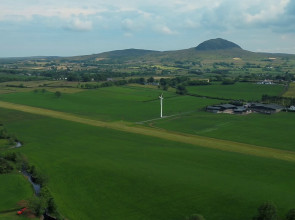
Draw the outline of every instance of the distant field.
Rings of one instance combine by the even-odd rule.
[[[279,94],[283,91],[284,87],[280,85],[260,85],[252,83],[236,83],[232,85],[227,85],[215,84],[207,86],[193,86],[187,87],[188,92],[192,94],[195,94],[205,96],[232,99],[242,100],[241,99],[248,101],[253,101],[260,100],[263,94],[274,95],[274,96]]]
[[[158,127],[181,132],[222,139],[263,146],[288,150],[295,151],[295,142],[293,136],[293,132],[295,117],[295,113],[280,113],[272,115],[257,114],[243,115],[216,114],[204,112],[197,112],[188,115],[166,119],[154,122],[152,125]]]
[[[186,216],[197,212],[205,216],[207,220],[223,220],[250,219],[256,212],[257,207],[265,201],[271,200],[277,204],[281,217],[295,205],[294,180],[294,163],[277,160],[226,152],[139,135],[81,124],[8,110],[0,109],[0,119],[7,125],[7,129],[15,134],[27,144],[18,150],[27,155],[29,160],[44,172],[49,178],[49,187],[56,200],[61,213],[69,219],[121,219],[136,220],[141,219],[174,220],[184,220]]]
[[[83,91],[83,89],[81,89],[77,88],[78,84],[77,82],[57,81],[49,81],[41,80],[39,81],[16,81],[6,82],[0,83],[0,94],[12,93],[25,92],[29,92],[34,90],[38,90],[40,91],[44,89],[48,91],[53,92],[59,91],[65,93],[74,93]],[[19,87],[21,84],[24,88]]]
[[[87,90],[82,92],[70,94],[62,94],[60,98],[55,97],[54,93],[49,92],[41,93],[43,92],[34,93],[33,91],[20,93],[4,94],[0,97],[0,100],[39,107],[73,113],[87,117],[102,120],[111,121],[115,120],[134,121],[141,121],[155,118],[159,118],[160,112],[160,103],[158,97],[163,91],[155,89],[135,87],[132,87],[111,87],[94,90]],[[206,106],[207,105],[220,103],[218,102],[220,101],[187,96],[178,96],[174,93],[170,92],[164,92],[164,115],[172,115],[190,111],[195,111]]]
[[[294,98],[295,96],[295,83],[293,82],[294,83],[290,83],[289,88],[287,92],[282,95],[285,97],[289,97]]]

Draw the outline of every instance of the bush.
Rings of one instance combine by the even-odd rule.
[[[0,131],[0,139],[6,139],[8,136],[7,132],[5,128],[1,128]]]
[[[291,209],[291,211],[290,209],[286,216],[286,220],[295,220],[295,209]]]
[[[9,173],[13,170],[13,168],[4,158],[0,158],[0,174],[4,174]]]
[[[178,85],[177,88],[176,93],[180,95],[184,95],[187,94],[187,91],[184,85]]]
[[[29,200],[29,208],[35,215],[39,217],[43,214],[44,214],[46,207],[45,200],[40,197],[34,197]]]
[[[188,220],[205,220],[205,219],[202,215],[196,214],[194,214],[185,219]]]
[[[222,85],[230,85],[235,84],[235,81],[231,79],[225,79],[222,83]]]
[[[55,95],[57,98],[61,97],[61,92],[60,91],[56,91],[55,94]]]
[[[15,152],[9,152],[5,154],[4,159],[14,162],[16,162],[17,156]]]
[[[276,206],[271,202],[265,202],[265,203],[261,205],[258,209],[258,215],[254,217],[253,216],[253,220],[278,220],[277,211]]]

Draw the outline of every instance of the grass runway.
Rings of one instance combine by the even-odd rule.
[[[194,135],[186,134],[178,132],[173,132],[162,129],[149,128],[133,124],[134,123],[118,122],[105,122],[79,117],[72,114],[56,111],[40,108],[6,102],[0,101],[0,107],[24,112],[46,116],[65,120],[89,125],[94,126],[107,128],[131,133],[138,134],[160,138],[172,141],[200,146],[225,151],[238,153],[262,157],[269,158],[277,159],[286,161],[295,162],[295,152],[289,151],[271,148],[258,146],[236,142],[206,137]]]

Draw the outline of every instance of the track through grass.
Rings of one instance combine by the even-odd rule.
[[[212,138],[169,131],[162,129],[149,128],[125,122],[105,122],[79,117],[72,114],[61,112],[40,108],[0,101],[0,107],[35,114],[56,118],[99,127],[103,127],[116,130],[132,133],[156,137],[172,141],[200,146],[225,151],[245,154],[288,161],[295,162],[295,152],[264,147],[247,144],[225,140],[223,140]]]

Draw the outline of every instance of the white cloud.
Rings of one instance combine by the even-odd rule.
[[[272,21],[276,19],[281,15],[284,14],[286,7],[289,4],[290,0],[279,0],[281,1],[275,0],[277,1],[268,2],[268,4],[262,5],[263,7],[260,5],[260,9],[258,13],[250,14],[252,13],[246,12],[245,15],[245,19],[247,23],[254,23],[259,22],[257,23],[264,22],[268,22]]]
[[[101,37],[101,42],[108,42],[104,44],[115,46],[111,39],[116,37],[116,43],[122,36],[126,37],[124,43],[130,41],[130,45],[137,41],[147,43],[140,47],[145,47],[151,39],[172,39],[179,42],[186,42],[186,47],[190,42],[199,43],[205,39],[225,36],[232,40],[244,38],[246,42],[251,40],[252,45],[256,45],[255,38],[276,42],[269,36],[281,36],[285,34],[295,33],[295,0],[224,0],[128,0],[123,1],[119,0],[36,0],[0,0],[0,29],[4,30],[1,37],[10,39],[9,34],[16,31],[21,35],[30,36],[29,32],[40,33],[45,33],[49,32],[58,37],[66,33],[60,29],[89,32],[81,35],[95,38]],[[295,41],[290,37],[283,36],[280,40],[290,42]],[[159,47],[163,48],[168,45],[168,40]],[[175,35],[174,39],[168,36]],[[181,47],[181,43],[175,44]],[[71,36],[66,32],[67,37]],[[169,44],[174,46],[174,42]]]
[[[65,27],[67,29],[77,31],[88,31],[92,30],[93,26],[92,27],[92,22],[90,21],[85,21],[78,19],[80,18],[75,18],[72,22]]]
[[[172,35],[177,33],[173,31],[168,27],[169,26],[164,25],[156,25],[154,28],[154,29],[156,32],[168,35]]]
[[[131,32],[140,30],[143,26],[143,23],[140,23],[128,18],[124,19],[122,22],[122,26],[123,30],[127,32]]]

